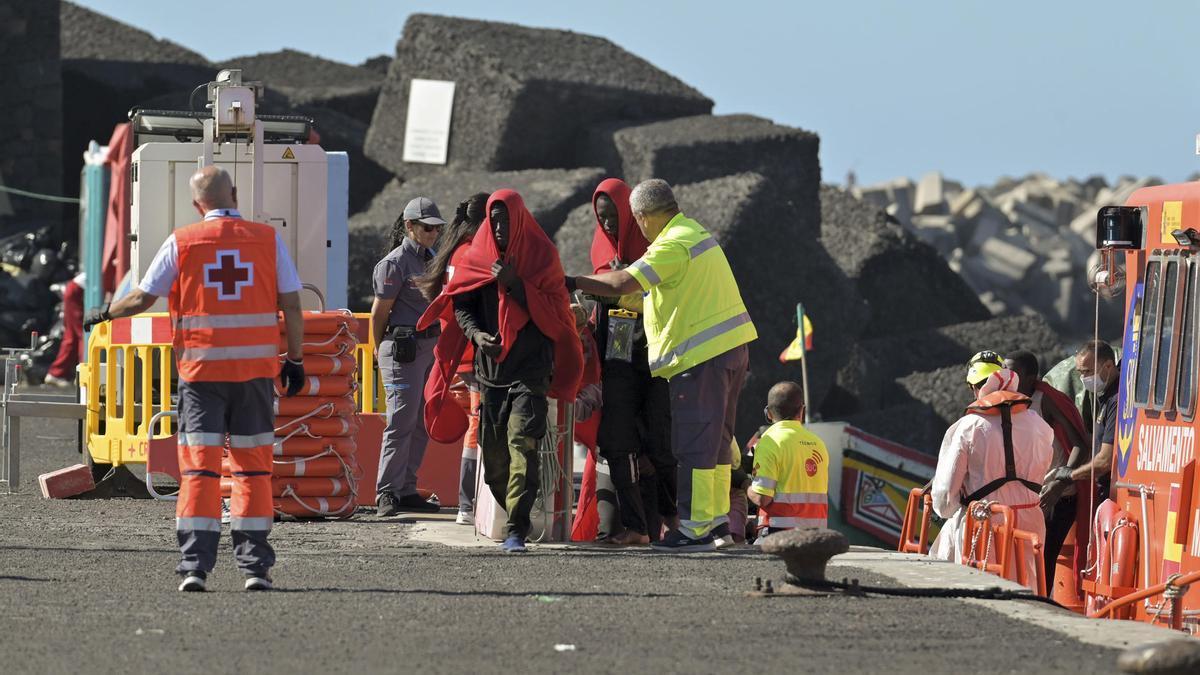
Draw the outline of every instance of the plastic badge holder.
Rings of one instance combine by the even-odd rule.
[[[613,309],[608,312],[608,334],[606,354],[607,358],[628,362],[632,362],[632,353],[638,314],[624,309]]]

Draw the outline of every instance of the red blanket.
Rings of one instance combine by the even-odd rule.
[[[596,210],[596,199],[602,194],[607,195],[614,203],[617,209],[619,222],[618,234],[615,239],[604,230],[597,219],[591,250],[591,260],[596,274],[613,270],[611,263],[616,257],[622,265],[627,265],[641,258],[649,244],[633,217],[629,200],[631,190],[625,182],[616,178],[607,178],[598,185],[593,195],[593,212]]]
[[[524,284],[528,311],[506,293],[499,293],[501,361],[506,358],[519,330],[531,320],[554,344],[555,364],[549,395],[562,401],[573,401],[578,390],[583,364],[581,343],[575,328],[558,251],[527,209],[518,193],[505,189],[493,193],[487,204],[488,217],[477,232],[461,264],[456,266],[452,277],[418,322],[418,329],[423,329],[442,319],[444,329],[434,349],[434,365],[425,387],[425,426],[430,437],[437,441],[451,443],[467,429],[467,419],[449,394],[450,383],[468,342],[453,316],[453,297],[496,282],[490,268],[499,259],[512,266]],[[501,200],[508,209],[510,243],[502,257],[495,242],[490,215],[493,204]]]
[[[576,421],[575,426],[574,440],[586,446],[588,450],[571,531],[571,541],[594,541],[598,531],[599,521],[596,496],[596,475],[595,456],[597,449],[597,438],[602,411],[597,410],[585,422]],[[601,367],[597,348],[591,336],[591,331],[587,330],[584,334],[585,367],[581,388],[601,381]]]

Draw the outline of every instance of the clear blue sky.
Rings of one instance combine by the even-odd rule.
[[[1200,3],[1187,1],[959,1],[697,2],[650,0],[485,2],[481,1],[295,0],[78,0],[82,4],[193,49],[214,60],[287,47],[350,63],[393,50],[408,13],[429,12],[575,30],[606,37],[693,85],[716,102],[716,113],[748,112],[820,133],[824,180],[841,183],[851,167],[865,183],[937,169],[968,184],[989,183],[999,176],[1043,171],[1057,177],[1134,174],[1179,181],[1200,168],[1193,141],[1200,128],[1200,93],[1194,65],[1194,33],[1200,22]]]

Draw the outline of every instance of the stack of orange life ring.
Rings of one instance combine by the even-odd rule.
[[[357,504],[357,482],[362,476],[356,460],[357,407],[355,401],[357,363],[355,354],[358,322],[348,311],[304,312],[304,364],[306,381],[300,392],[292,397],[284,397],[276,380],[274,461],[272,481],[275,515],[307,519],[332,517],[349,518],[354,514]],[[229,494],[229,465],[223,462],[222,493]]]

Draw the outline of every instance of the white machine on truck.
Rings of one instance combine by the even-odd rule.
[[[305,282],[319,290],[330,307],[346,307],[348,219],[348,160],[345,153],[330,153],[309,142],[313,122],[305,117],[259,115],[256,108],[264,89],[260,82],[242,82],[241,70],[223,70],[208,86],[208,111],[194,112],[134,109],[131,114],[136,148],[132,156],[132,200],[129,286],[140,280],[160,246],[173,231],[199,219],[191,201],[187,180],[199,168],[216,163],[235,178],[240,210],[247,219],[277,227]],[[315,309],[316,297],[304,295],[305,309]],[[161,299],[150,311],[166,311],[165,299]]]

